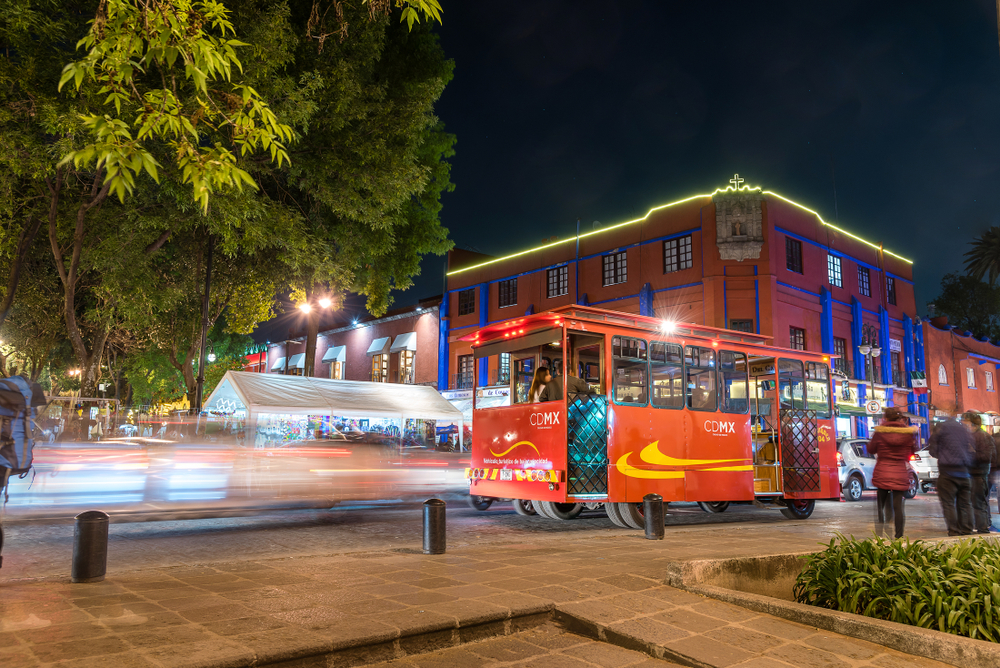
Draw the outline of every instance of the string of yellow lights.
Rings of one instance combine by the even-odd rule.
[[[721,192],[734,191],[760,191],[765,195],[771,195],[814,215],[821,224],[864,244],[909,264],[914,264],[911,260],[887,250],[881,249],[879,245],[868,241],[840,227],[825,221],[819,213],[788,198],[769,190],[765,191],[760,187],[744,186],[740,187],[729,186],[715,190],[709,194],[699,194],[651,208],[644,216],[605,227],[578,235],[571,236],[560,240],[470,266],[447,272],[447,277],[481,268],[543,250],[570,243],[574,243],[579,240],[645,221],[654,213],[672,207],[701,198],[710,198]]]

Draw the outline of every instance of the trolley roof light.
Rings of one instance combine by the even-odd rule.
[[[675,331],[676,327],[676,323],[672,321],[664,320],[661,325],[661,330],[666,333],[671,333]]]

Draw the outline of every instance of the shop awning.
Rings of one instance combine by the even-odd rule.
[[[327,349],[321,361],[322,363],[337,362],[344,362],[346,355],[346,346],[334,346]]]
[[[840,416],[869,416],[865,408],[865,407],[846,404],[838,404],[836,406],[837,411]]]
[[[292,356],[289,362],[288,369],[304,369],[305,353],[300,353]]]
[[[247,410],[251,415],[262,414],[325,415],[358,419],[382,417],[396,419],[420,419],[450,421],[463,421],[463,415],[433,387],[418,385],[339,380],[278,374],[264,374],[229,370],[205,403],[205,410],[224,412]]]
[[[373,340],[367,352],[367,355],[387,354],[389,351],[391,337],[384,337]]]
[[[284,370],[285,361],[286,357],[279,357],[269,370],[272,371]]]
[[[390,353],[400,352],[405,350],[410,351],[416,351],[416,332],[408,332],[395,337],[390,348]]]

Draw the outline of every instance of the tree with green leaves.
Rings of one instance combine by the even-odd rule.
[[[978,280],[988,276],[988,280],[991,285],[995,284],[1000,274],[1000,227],[993,226],[971,242],[972,249],[965,253],[965,266],[969,275]]]
[[[988,337],[993,340],[1000,340],[1000,286],[992,285],[976,277],[951,273],[943,277],[941,284],[941,293],[931,302],[937,315],[949,316],[949,324],[957,327],[963,331],[970,331],[977,337]]]

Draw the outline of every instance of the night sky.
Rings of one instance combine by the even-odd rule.
[[[496,255],[530,248],[546,237],[573,235],[578,217],[589,230],[595,220],[608,224],[643,215],[652,206],[726,186],[733,173],[821,212],[824,218],[914,261],[918,309],[937,296],[942,275],[960,269],[968,241],[1000,219],[1000,53],[994,0],[903,2],[612,2],[553,0],[501,3],[443,0],[444,22],[439,31],[445,54],[456,61],[455,76],[438,104],[438,115],[458,138],[451,176],[457,190],[444,196],[442,218],[457,246]],[[442,292],[443,258],[430,256],[413,290],[395,296],[397,307]],[[363,308],[361,300],[351,300],[340,314],[349,317]],[[271,322],[284,332],[295,313]]]
[[[918,307],[936,296],[942,275],[961,269],[966,243],[1000,218],[1000,51],[993,0],[908,2],[611,2],[554,0],[502,3],[445,0],[441,41],[447,55],[456,61],[455,77],[438,104],[439,116],[458,138],[452,174],[457,190],[444,196],[442,218],[457,246],[498,254],[525,249],[554,234],[572,236],[578,217],[588,229],[595,220],[610,224],[642,215],[652,206],[727,185],[733,173],[819,211],[824,218],[915,261]],[[415,292],[421,296],[441,293],[441,258],[428,258]]]

